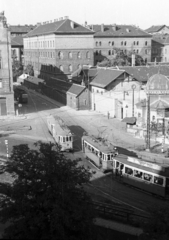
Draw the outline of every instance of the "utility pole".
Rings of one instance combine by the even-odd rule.
[[[89,80],[89,68],[88,70],[88,77],[87,75],[88,80],[87,78],[88,84],[88,105],[90,111],[90,93]]]
[[[150,148],[150,95],[148,91],[147,95],[148,93],[147,98],[147,129],[146,144],[146,150],[148,150],[149,152]]]

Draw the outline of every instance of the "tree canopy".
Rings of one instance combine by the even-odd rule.
[[[6,187],[3,197],[0,201],[0,208],[1,222],[5,223],[10,222],[10,226],[5,229],[4,238],[11,239],[74,239],[94,239],[93,225],[94,213],[91,199],[85,191],[83,185],[89,182],[91,174],[88,170],[78,164],[79,160],[73,160],[67,159],[59,150],[58,146],[55,150],[53,144],[38,142],[35,145],[35,149],[30,149],[27,144],[16,146],[14,146],[11,156],[7,162],[4,171],[11,174],[14,180],[11,184],[5,185]]]
[[[105,58],[102,62],[97,65],[105,67],[120,66],[131,66],[132,62],[132,54],[134,53],[135,55],[135,64],[136,66],[145,65],[145,62],[141,56],[135,53],[132,51],[123,50],[118,48],[114,48],[114,55],[110,55],[109,57],[105,57]]]
[[[26,74],[31,75],[29,76],[34,76],[34,70],[32,65],[30,64],[28,64],[25,68],[24,70]]]

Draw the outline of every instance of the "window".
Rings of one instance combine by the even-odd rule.
[[[114,41],[112,41],[112,46],[114,46]]]
[[[99,42],[99,46],[103,45],[101,44],[103,43]]]
[[[158,185],[163,185],[163,178],[155,176],[154,177],[154,183]]]
[[[96,42],[95,45],[98,46],[98,42]]]
[[[139,50],[137,48],[137,53],[139,53]]]
[[[147,49],[145,49],[145,54],[147,54]]]
[[[139,45],[139,41],[137,41],[137,45]]]
[[[125,47],[127,44],[126,40],[124,43]]]
[[[72,60],[72,52],[69,52],[68,56],[70,60],[71,58]]]
[[[0,79],[0,88],[2,88],[2,79]]]
[[[66,139],[64,138],[66,137],[63,137],[63,141],[64,143]]]
[[[53,52],[53,58],[55,58],[55,52]]]
[[[153,176],[149,174],[145,173],[143,175],[143,179],[147,181],[151,181]]]
[[[134,40],[134,44],[135,46],[135,42]]]
[[[81,56],[80,52],[79,51],[77,54],[77,58],[79,58],[80,60]]]
[[[147,45],[147,40],[145,43],[146,47]]]
[[[112,50],[112,55],[114,55],[114,50]]]
[[[96,57],[98,55],[98,51],[96,49]]]
[[[107,160],[111,160],[111,155],[107,155]]]
[[[133,169],[126,167],[125,168],[125,173],[129,175],[133,175]]]
[[[58,54],[59,59],[63,59],[63,53],[60,51]]]
[[[69,65],[68,69],[69,67],[69,72],[72,72],[72,65]]]
[[[63,66],[61,64],[59,67],[60,71],[63,71]]]
[[[109,41],[108,45],[111,46],[111,42]]]
[[[109,50],[108,53],[108,55],[111,55],[111,50]]]
[[[101,49],[99,52],[99,55],[101,55]]]
[[[134,170],[134,177],[141,178],[142,178],[143,173],[137,170]]]
[[[123,41],[122,40],[121,45],[123,45]]]
[[[91,58],[90,57],[90,53],[91,52],[87,51],[86,56],[87,59]]]
[[[85,98],[84,101],[84,105],[87,105],[87,102]]]

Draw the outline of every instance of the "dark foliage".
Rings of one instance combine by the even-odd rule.
[[[12,66],[13,76],[14,80],[15,79],[21,75],[22,75],[23,71],[23,66],[20,61],[14,60],[13,61]]]
[[[30,64],[28,64],[25,68],[24,70],[26,74],[28,74],[30,76],[34,76],[34,70],[32,65]]]
[[[55,150],[53,144],[38,142],[35,145],[36,149],[31,149],[26,145],[14,146],[12,154],[5,167],[5,171],[11,174],[14,180],[12,184],[7,184],[5,190],[3,185],[4,193],[3,197],[0,201],[1,217],[1,222],[6,223],[10,222],[10,226],[6,228],[3,238],[7,239],[67,239],[71,240],[82,239],[95,239],[93,227],[94,212],[91,200],[83,188],[83,185],[89,182],[91,176],[90,172],[78,164],[80,160],[75,160],[73,161],[65,158],[63,154],[59,151],[59,147],[55,148]]]

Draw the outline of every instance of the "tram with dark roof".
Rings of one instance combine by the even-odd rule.
[[[88,160],[93,163],[96,167],[104,172],[107,171],[112,170],[112,166],[113,158],[118,155],[117,148],[109,142],[102,138],[97,138],[93,136],[84,135],[83,137],[82,135],[82,150]]]
[[[151,160],[147,160],[131,157],[124,155],[120,154],[114,158],[112,162],[113,170],[114,175],[117,176],[121,177],[121,181],[129,185],[131,185],[135,187],[156,195],[163,197],[169,196],[169,164],[160,163],[156,163]]]

